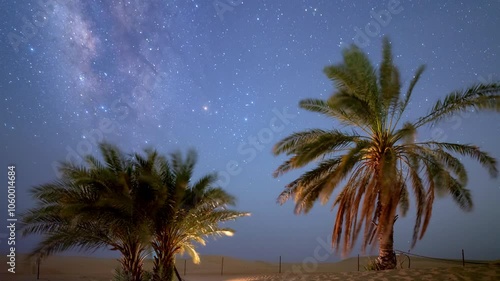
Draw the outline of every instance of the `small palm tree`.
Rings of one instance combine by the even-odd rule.
[[[31,255],[44,256],[74,248],[85,251],[108,247],[121,253],[120,261],[123,273],[128,276],[129,280],[138,281],[142,280],[142,268],[149,244],[148,225],[144,223],[144,217],[147,213],[142,199],[145,195],[138,192],[141,181],[138,174],[133,170],[133,162],[124,155],[117,147],[107,144],[100,144],[100,150],[104,160],[104,164],[92,156],[86,156],[85,161],[86,165],[78,166],[67,162],[62,164],[60,168],[62,179],[51,183],[38,186],[31,191],[33,196],[38,202],[38,206],[29,210],[23,217],[24,228],[22,234],[43,234],[43,239]]]
[[[61,180],[48,184],[37,186],[31,191],[39,206],[29,210],[23,217],[23,234],[41,234],[45,236],[31,255],[44,256],[75,248],[79,250],[95,250],[104,246],[120,252],[121,274],[133,281],[140,281],[144,278],[143,263],[151,248],[155,251],[153,280],[172,280],[175,255],[187,251],[193,258],[194,262],[200,262],[193,241],[204,245],[206,236],[233,235],[233,229],[218,227],[220,222],[230,221],[250,214],[226,209],[235,204],[235,198],[221,189],[213,186],[217,179],[215,174],[206,175],[192,185],[190,182],[196,160],[195,151],[190,151],[186,160],[182,159],[180,152],[173,154],[170,161],[153,150],[146,150],[146,157],[136,154],[128,158],[115,145],[101,144],[100,149],[104,159],[104,164],[92,156],[85,157],[85,166],[77,166],[71,163],[63,163],[60,169],[63,176]]]
[[[153,235],[152,246],[155,252],[153,271],[153,280],[158,281],[172,280],[175,269],[174,264],[176,254],[188,253],[196,264],[201,260],[195,249],[195,242],[204,246],[206,237],[215,236],[233,236],[234,230],[227,228],[220,228],[219,223],[233,220],[250,214],[227,209],[235,204],[235,198],[227,193],[223,189],[213,186],[217,180],[216,174],[209,174],[202,177],[196,182],[191,181],[196,160],[196,153],[191,149],[184,160],[180,152],[171,154],[170,160],[158,155],[155,151],[147,150],[145,158],[137,153],[135,157],[138,169],[144,176],[149,178],[154,195],[154,199],[150,202],[149,217]]]
[[[343,247],[343,255],[347,255],[351,250],[360,232],[364,228],[362,251],[377,237],[379,248],[377,268],[382,269],[396,268],[396,259],[393,249],[393,226],[396,219],[398,205],[401,214],[405,215],[409,207],[409,193],[414,193],[417,211],[411,247],[424,235],[432,214],[432,207],[436,193],[448,192],[461,209],[468,211],[472,209],[473,203],[467,186],[467,171],[456,155],[467,156],[477,160],[493,177],[497,176],[496,160],[475,145],[427,141],[416,141],[416,130],[425,125],[432,125],[448,117],[471,109],[500,111],[500,84],[476,84],[462,91],[456,91],[437,101],[428,114],[413,121],[402,122],[414,88],[424,70],[423,66],[418,69],[410,83],[406,95],[402,96],[399,71],[393,63],[390,43],[386,38],[383,42],[383,57],[378,73],[364,53],[355,45],[343,51],[343,63],[326,67],[324,71],[336,87],[336,91],[328,100],[310,99],[302,100],[299,104],[301,108],[322,114],[339,122],[341,127],[328,130],[316,129],[295,133],[278,142],[273,149],[274,155],[285,154],[291,157],[274,171],[275,177],[319,160],[317,167],[303,174],[285,187],[278,200],[282,204],[292,197],[295,199],[295,214],[308,213],[318,199],[323,204],[328,202],[332,193],[340,185],[344,186],[333,203],[338,209],[332,235],[332,246],[338,250]]]
[[[100,147],[105,163],[91,156],[85,158],[86,166],[77,166],[70,163],[63,163],[61,170],[63,177],[60,181],[35,187],[32,191],[33,195],[40,205],[30,210],[23,216],[24,226],[24,234],[43,234],[44,238],[32,255],[47,255],[74,248],[81,250],[93,250],[108,246],[122,254],[120,260],[123,274],[135,281],[141,280],[143,274],[142,265],[150,247],[156,252],[154,264],[154,280],[171,280],[174,269],[175,254],[186,251],[193,256],[195,263],[200,261],[193,242],[204,244],[206,236],[232,235],[234,230],[218,227],[219,222],[229,221],[249,214],[226,209],[227,206],[234,205],[235,199],[220,188],[212,187],[217,179],[215,174],[207,175],[191,186],[190,181],[196,160],[195,151],[190,151],[186,160],[183,160],[180,153],[173,154],[170,162],[155,151],[147,150],[145,158],[138,154],[127,158],[117,147],[102,143]]]

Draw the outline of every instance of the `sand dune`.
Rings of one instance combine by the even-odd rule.
[[[443,261],[411,257],[411,269],[408,269],[408,261],[403,262],[403,269],[381,272],[363,271],[369,259],[365,257],[360,259],[360,269],[358,273],[358,262],[356,258],[351,258],[335,263],[282,263],[282,274],[278,274],[279,264],[259,261],[250,261],[226,257],[222,268],[222,256],[204,256],[200,265],[194,265],[191,261],[177,260],[177,267],[184,279],[188,281],[250,281],[269,280],[273,281],[290,280],[308,280],[312,281],[321,280],[500,280],[500,262],[493,262],[481,264],[467,264],[463,268],[461,261]],[[55,256],[43,261],[40,268],[40,280],[49,281],[110,281],[118,264],[117,260],[100,258]],[[5,255],[0,260],[2,266],[0,274],[0,281],[36,280],[37,265],[27,260],[22,255],[17,258],[15,275],[7,272]],[[152,264],[149,259],[146,263],[146,269],[151,269]]]

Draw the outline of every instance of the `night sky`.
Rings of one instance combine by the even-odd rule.
[[[18,214],[35,204],[27,192],[33,186],[57,179],[56,161],[67,160],[80,162],[79,156],[97,152],[96,142],[104,140],[115,143],[127,153],[153,147],[164,153],[195,147],[199,154],[196,177],[214,171],[221,171],[221,185],[238,198],[237,209],[251,212],[252,216],[229,225],[237,230],[235,237],[218,239],[199,249],[201,253],[274,261],[281,255],[285,261],[301,261],[330,240],[335,214],[328,205],[317,205],[309,215],[294,216],[292,201],[280,207],[275,200],[284,186],[305,170],[296,171],[276,180],[271,174],[285,158],[273,156],[271,152],[274,143],[293,132],[313,127],[326,129],[338,126],[336,122],[298,108],[298,101],[305,98],[327,98],[335,88],[322,72],[324,66],[341,62],[341,50],[356,42],[376,64],[380,61],[382,36],[388,35],[392,41],[395,61],[400,68],[405,93],[408,82],[419,65],[426,64],[427,69],[414,91],[407,117],[410,121],[426,113],[437,98],[477,82],[500,81],[500,16],[500,1],[323,1],[275,0],[271,1],[187,0],[120,1],[116,0],[32,0],[24,1],[2,0],[0,4],[0,96],[1,169],[5,173],[0,198],[6,198],[7,165],[17,165],[17,210]],[[474,212],[464,213],[447,197],[436,200],[428,232],[412,252],[428,256],[460,258],[462,248],[469,259],[500,259],[500,203],[500,181],[490,177],[475,161],[463,159],[469,172],[469,184],[475,204]],[[500,160],[500,115],[471,112],[421,130],[417,138],[476,144]],[[415,218],[414,211],[396,222],[395,249],[408,250]],[[2,199],[0,204],[0,249],[5,252],[6,200]],[[37,238],[19,238],[17,250],[27,252],[35,243]],[[329,261],[339,260],[339,256],[332,255]]]

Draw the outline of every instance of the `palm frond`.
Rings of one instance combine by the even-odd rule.
[[[491,111],[500,112],[500,84],[494,83],[490,83],[488,84],[476,84],[462,91],[456,91],[449,94],[442,100],[438,100],[427,115],[418,119],[415,123],[416,128],[420,127],[426,124],[434,124],[444,119],[453,115],[466,112],[470,110]]]
[[[435,196],[434,194],[435,192],[435,188],[434,175],[435,173],[434,169],[432,165],[426,165],[426,172],[429,184],[429,187],[427,191],[426,198],[425,208],[424,219],[422,224],[421,231],[419,239],[422,239],[426,231],[430,221],[431,215],[432,217],[433,204]]]
[[[409,209],[410,201],[406,183],[403,180],[401,183],[401,188],[399,201],[399,205],[401,214],[403,217],[406,216],[407,213]]]
[[[393,137],[391,141],[393,143],[398,143],[396,142],[401,141],[405,144],[411,144],[415,142],[417,131],[413,124],[409,122],[403,124],[402,128],[396,131],[393,135]]]
[[[479,162],[484,168],[486,168],[491,176],[496,178],[498,175],[497,160],[491,156],[487,152],[483,152],[478,146],[467,144],[446,143],[442,142],[427,142],[420,144],[428,147],[435,147],[448,150],[452,152],[457,153],[461,155],[470,157],[475,160]]]
[[[393,115],[398,104],[400,93],[400,89],[401,87],[399,71],[393,62],[391,47],[390,43],[388,38],[383,38],[383,52],[381,66],[379,72],[379,77],[381,100],[383,107],[383,118],[386,119],[389,115]]]
[[[331,109],[327,102],[323,100],[317,99],[304,99],[299,102],[299,107],[306,110],[313,112],[324,114],[324,115],[333,117],[337,115],[337,113]]]
[[[189,244],[185,243],[187,244],[184,244],[183,248],[188,254],[191,257],[194,264],[199,264],[201,260],[199,255],[195,249],[193,245]]]
[[[380,127],[381,123],[381,115],[377,112],[372,110],[374,106],[370,100],[364,100],[357,96],[348,94],[348,93],[340,91],[328,99],[328,104],[333,110],[341,121],[343,121],[349,125],[354,125],[358,128],[368,132],[368,128],[373,131]]]
[[[290,195],[292,195],[302,186],[307,186],[322,182],[324,182],[329,175],[339,166],[343,158],[339,156],[331,159],[327,159],[319,163],[317,168],[307,172],[302,175],[296,180],[287,185],[285,191],[279,196],[277,201],[279,204],[283,204],[289,199]]]
[[[425,70],[426,66],[425,65],[421,65],[417,70],[415,74],[410,82],[407,92],[402,101],[398,104],[397,108],[396,117],[397,115],[396,120],[393,124],[393,128],[390,130],[394,130],[398,124],[410,101],[414,88],[418,82],[422,74]]]
[[[123,172],[125,160],[123,154],[117,146],[109,144],[110,143],[101,143],[99,146],[101,153],[108,168],[112,170],[114,172]]]

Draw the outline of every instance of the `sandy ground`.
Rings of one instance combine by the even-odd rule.
[[[276,281],[295,280],[300,281],[357,280],[378,280],[382,281],[401,280],[500,280],[500,262],[493,262],[482,264],[467,264],[463,268],[461,261],[451,262],[411,257],[411,268],[408,268],[408,260],[403,261],[401,269],[382,272],[365,271],[363,266],[369,262],[367,258],[360,258],[360,271],[358,271],[358,262],[356,258],[347,259],[336,263],[316,263],[312,262],[291,264],[287,263],[282,264],[281,274],[279,274],[279,265],[275,263],[242,260],[226,257],[224,259],[224,264],[222,268],[222,256],[205,256],[200,265],[194,265],[190,261],[178,260],[177,267],[184,280],[189,281],[256,281],[263,280]],[[40,269],[40,280],[47,281],[110,281],[118,264],[116,260],[82,257],[53,256],[42,262]],[[36,276],[37,268],[35,263],[28,261],[22,256],[17,257],[15,274],[7,272],[6,259],[4,255],[0,260],[2,265],[0,269],[0,281],[25,281],[37,280]],[[146,261],[146,268],[151,270],[152,262]]]

